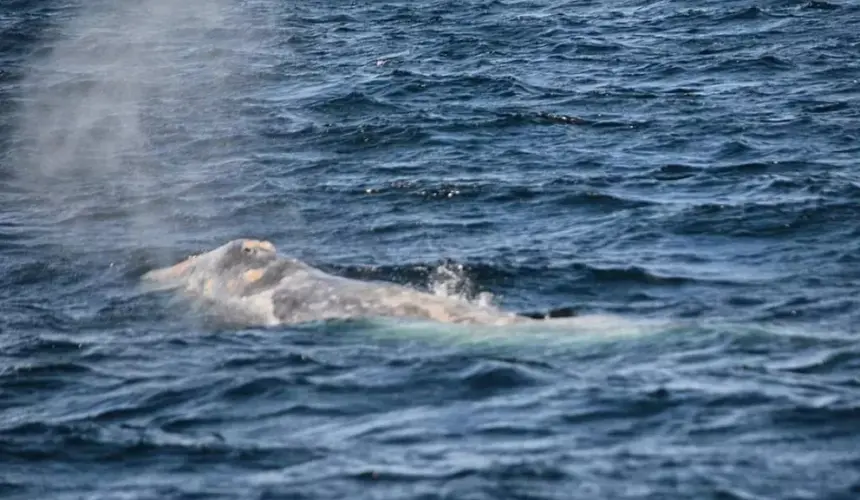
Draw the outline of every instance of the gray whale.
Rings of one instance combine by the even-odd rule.
[[[210,251],[192,256],[170,267],[155,269],[141,276],[143,283],[150,289],[170,289],[203,303],[211,305],[219,312],[244,323],[262,326],[274,326],[337,319],[353,319],[379,317],[410,318],[457,324],[496,325],[510,325],[536,322],[541,320],[534,314],[529,316],[508,312],[492,306],[471,303],[455,298],[435,295],[390,282],[356,280],[327,273],[296,259],[279,255],[272,242],[252,239],[236,239]]]

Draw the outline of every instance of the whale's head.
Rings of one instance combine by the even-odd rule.
[[[183,289],[196,295],[211,296],[224,293],[239,294],[249,285],[259,281],[263,276],[267,267],[278,259],[277,251],[273,244],[267,241],[250,239],[236,239],[212,250],[192,256],[170,267],[155,269],[143,275],[142,280],[147,287],[155,289]]]

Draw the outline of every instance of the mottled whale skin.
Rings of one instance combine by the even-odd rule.
[[[235,320],[254,325],[277,326],[325,320],[381,317],[422,319],[446,323],[484,325],[508,325],[537,322],[535,318],[504,311],[495,307],[471,303],[451,297],[438,296],[389,282],[355,280],[326,273],[299,260],[279,255],[272,242],[252,239],[236,239],[205,253],[192,256],[174,266],[152,270],[141,278],[148,288],[176,290],[186,296],[212,305]]]

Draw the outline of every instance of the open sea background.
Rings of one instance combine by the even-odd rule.
[[[364,1],[278,0],[3,0],[0,14],[0,497],[14,499],[330,499],[860,499],[860,308],[860,3],[849,0]],[[367,321],[265,329],[232,327],[192,316],[163,296],[138,289],[142,273],[238,237],[266,238],[287,253],[341,275],[396,281],[444,293],[491,293],[505,309],[529,311],[571,306],[582,313],[613,314],[634,325],[665,319],[682,327],[635,332],[525,334]]]

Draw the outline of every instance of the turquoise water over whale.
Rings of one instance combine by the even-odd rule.
[[[0,7],[0,498],[572,498],[855,499],[860,493],[860,354],[857,337],[860,93],[860,6],[850,1],[394,1],[146,0],[140,2],[12,0]],[[142,274],[241,237],[261,238],[327,272],[362,279],[379,279],[476,299],[486,292],[506,310],[529,312],[571,307],[583,318],[606,319],[569,328],[492,328],[385,320],[335,322],[271,328],[228,325],[197,316],[168,296],[139,289]]]

